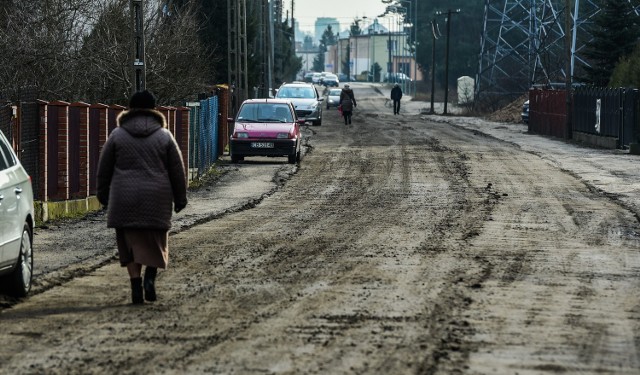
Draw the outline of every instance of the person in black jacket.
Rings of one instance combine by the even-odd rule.
[[[157,299],[155,284],[158,268],[166,269],[169,257],[168,234],[171,224],[172,210],[179,213],[187,204],[187,185],[186,172],[180,149],[173,135],[167,128],[167,121],[164,115],[156,110],[155,95],[145,90],[134,94],[130,99],[129,110],[121,113],[116,120],[118,126],[111,132],[100,154],[97,172],[97,199],[107,210],[107,227],[115,229],[120,265],[126,267],[130,278],[132,304],[139,304]],[[146,266],[143,280],[142,267]]]
[[[343,118],[344,116],[345,125],[351,124],[351,120],[353,108],[357,106],[353,91],[350,87],[349,84],[345,84],[341,92],[340,97],[340,102]]]
[[[395,82],[394,86],[391,91],[391,98],[393,102],[393,106],[394,114],[395,115],[399,114],[400,108],[400,101],[403,95],[402,90],[397,82],[396,84]]]

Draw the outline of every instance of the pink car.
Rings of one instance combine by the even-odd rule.
[[[290,165],[300,161],[302,139],[299,125],[304,124],[304,120],[298,120],[293,106],[289,100],[269,99],[250,99],[243,102],[235,120],[229,119],[234,122],[234,130],[230,140],[230,147],[231,161],[236,163],[249,156],[287,157]]]

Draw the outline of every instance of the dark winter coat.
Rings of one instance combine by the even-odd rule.
[[[351,88],[343,88],[340,95],[340,103],[342,107],[342,111],[345,112],[351,112],[353,109],[353,107],[357,106],[353,91]]]
[[[187,205],[186,188],[186,176],[182,156],[174,137],[166,128],[166,120],[160,112],[148,109],[133,109],[123,112],[117,119],[118,127],[113,130],[104,146],[99,159],[97,175],[97,197],[101,204],[107,207],[108,214],[107,225],[112,228],[158,229],[165,230],[170,229],[173,204],[178,211]]]
[[[391,99],[395,101],[400,101],[403,95],[402,90],[399,86],[394,86],[391,91]]]

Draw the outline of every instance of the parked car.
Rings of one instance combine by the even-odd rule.
[[[522,120],[523,123],[528,124],[529,118],[529,100],[526,100],[523,105],[522,110],[521,116]]]
[[[343,73],[339,73],[337,74],[339,81],[344,82],[355,82],[356,80],[354,76],[353,75],[347,76],[347,75]]]
[[[321,81],[322,77],[321,73],[313,73],[312,76],[312,81],[310,81],[314,84],[321,84]]]
[[[340,95],[342,90],[338,88],[333,88],[335,89],[330,89],[327,94],[326,100],[326,108],[328,109],[332,107],[338,107],[340,103]]]
[[[305,74],[303,78],[304,82],[311,83],[313,83],[313,77],[315,73],[313,72],[309,72]]]
[[[337,75],[333,74],[327,74],[323,79],[322,81],[324,86],[329,87],[338,87],[340,82]]]
[[[290,165],[300,161],[302,142],[300,127],[302,120],[298,120],[292,103],[288,100],[268,99],[250,99],[243,102],[235,119],[230,119],[234,124],[234,130],[230,138],[230,153],[232,162],[236,163],[249,156],[287,157]]]
[[[15,297],[25,297],[31,289],[33,274],[33,230],[35,221],[33,195],[31,179],[21,164],[4,134],[0,130],[0,285],[2,292]]]
[[[397,83],[406,82],[410,82],[412,81],[410,77],[403,73],[389,73],[385,78],[384,82]]]
[[[308,122],[312,122],[315,125],[319,126],[322,122],[322,107],[321,103],[324,99],[319,94],[315,86],[312,84],[301,82],[284,83],[278,90],[276,97],[278,99],[288,99],[293,103],[296,113],[299,119],[303,119]]]

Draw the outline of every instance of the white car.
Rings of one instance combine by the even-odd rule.
[[[321,80],[323,77],[321,73],[313,73],[311,78],[311,82],[314,84],[320,84]]]
[[[523,104],[521,115],[522,122],[526,124],[528,124],[529,120],[529,100],[526,100]]]
[[[33,193],[31,179],[21,164],[4,134],[0,130],[0,292],[16,297],[23,297],[27,295],[31,288],[33,273],[33,247],[34,210]]]
[[[316,126],[320,126],[322,122],[322,103],[325,99],[320,96],[315,86],[312,84],[301,82],[284,83],[278,90],[276,95],[276,99],[287,99],[291,101],[294,106],[297,117],[311,123]]]
[[[328,91],[327,96],[325,100],[326,104],[326,108],[328,109],[332,107],[338,107],[340,103],[340,96],[342,89],[337,88],[333,88]]]

